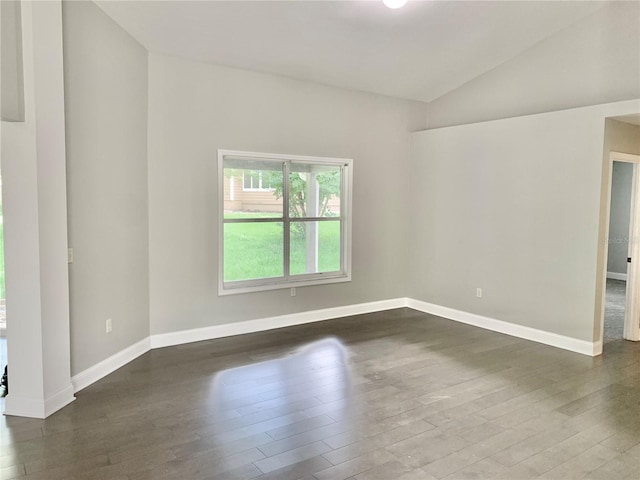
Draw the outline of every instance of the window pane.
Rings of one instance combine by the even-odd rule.
[[[259,173],[254,171],[248,171],[244,170],[243,173],[243,177],[244,181],[243,185],[244,189],[249,189],[258,188],[259,180]]]
[[[341,242],[341,220],[329,221],[291,222],[290,275],[296,275],[308,273],[333,272],[341,270],[340,246]]]
[[[225,161],[224,172],[224,218],[257,218],[272,217],[281,218],[283,214],[283,201],[282,194],[283,172],[281,163],[266,164],[260,168],[240,168],[236,165]]]
[[[272,223],[224,223],[224,282],[283,276],[283,225],[280,221]]]
[[[289,213],[291,217],[325,217],[340,216],[341,166],[295,163],[291,163],[289,178]]]

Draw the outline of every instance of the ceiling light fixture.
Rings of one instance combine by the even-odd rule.
[[[406,4],[408,0],[383,0],[383,2],[388,8],[392,9],[396,9],[400,8]]]

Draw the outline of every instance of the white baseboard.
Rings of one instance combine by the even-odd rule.
[[[599,341],[593,342],[593,354],[590,356],[598,356],[602,354],[603,352],[603,341],[601,340]]]
[[[602,344],[598,348],[597,342],[591,342],[561,335],[499,320],[434,304],[412,299],[407,299],[407,306],[416,310],[486,329],[556,347],[586,355],[595,356],[602,352]]]
[[[75,400],[72,384],[70,384],[58,392],[50,396],[45,399],[22,396],[11,393],[5,398],[5,405],[4,414],[7,415],[43,419],[54,413]]]
[[[132,345],[91,367],[73,376],[71,379],[73,386],[73,391],[77,392],[92,384],[150,350],[150,338],[147,337],[142,340]]]
[[[4,415],[15,416],[43,419],[45,418],[45,403],[43,399],[17,395],[14,393],[10,393],[5,399],[5,404]]]
[[[607,278],[610,279],[621,280],[626,281],[627,279],[627,274],[614,272],[607,272]]]
[[[75,400],[74,391],[74,386],[70,383],[67,387],[61,390],[57,393],[46,398],[44,404],[44,408],[45,418],[54,413]]]
[[[596,356],[602,353],[602,342],[590,342],[462,311],[409,298],[397,298],[386,300],[317,310],[200,328],[152,335],[72,377],[73,392],[77,392],[97,381],[143,354],[152,349],[236,335],[245,334],[361,314],[383,311],[398,308],[407,307],[455,321],[560,348],[585,355]]]
[[[393,299],[310,311],[226,324],[154,335],[151,336],[151,348],[158,348],[211,339],[256,332],[326,320],[405,307],[407,302],[405,298]]]

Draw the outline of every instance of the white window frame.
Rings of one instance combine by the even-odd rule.
[[[228,150],[218,150],[218,292],[220,296],[224,295],[336,283],[351,281],[352,191],[353,163],[352,159],[265,153]],[[342,223],[341,234],[341,268],[339,272],[316,273],[293,275],[288,275],[289,257],[289,246],[286,241],[287,236],[284,230],[288,230],[290,223],[301,220],[297,219],[290,219],[288,205],[288,192],[283,195],[283,217],[272,220],[286,224],[283,230],[283,257],[285,268],[285,274],[281,277],[257,279],[228,282],[224,282],[224,223],[235,223],[224,219],[224,157],[265,161],[281,162],[287,165],[293,162],[313,163],[338,166],[342,167],[341,212],[339,219]],[[326,221],[326,219],[306,216],[306,220]],[[332,221],[336,221],[336,217],[331,217]],[[284,172],[289,172],[287,167]]]

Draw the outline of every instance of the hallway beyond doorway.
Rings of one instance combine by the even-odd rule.
[[[603,341],[606,343],[623,338],[626,303],[626,281],[607,278],[606,287],[606,300],[605,309],[604,332]]]

